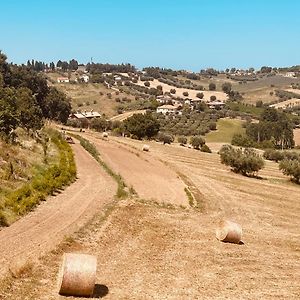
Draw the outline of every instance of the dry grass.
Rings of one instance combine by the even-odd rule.
[[[163,90],[163,92],[169,92],[171,88],[176,90],[176,93],[173,95],[182,98],[186,98],[183,96],[183,92],[188,92],[188,96],[187,98],[199,100],[196,95],[201,92],[204,94],[203,101],[207,101],[206,102],[210,101],[210,96],[214,96],[213,95],[217,97],[217,100],[225,101],[227,100],[227,96],[224,92],[218,91],[207,91],[209,90],[203,91],[195,90],[191,89],[179,88],[160,82],[156,79],[152,80],[154,81],[149,81],[150,83],[150,87],[157,88],[158,85],[162,86]],[[144,86],[144,82],[142,81],[138,81],[138,85]]]
[[[233,173],[227,168],[219,163],[219,155],[203,153],[175,145],[164,146],[154,142],[149,142],[152,151],[146,156],[151,164],[157,159],[162,159],[175,170],[187,177],[191,183],[201,191],[204,211],[174,207],[170,208],[156,205],[148,201],[123,200],[103,219],[98,218],[63,251],[85,252],[97,255],[99,268],[96,283],[106,287],[108,293],[104,299],[273,299],[296,299],[300,297],[299,269],[300,249],[299,233],[300,221],[298,217],[300,212],[299,194],[300,187],[289,182],[288,178],[279,173],[278,165],[267,161],[266,168],[260,173],[262,180],[246,177]],[[62,250],[51,254],[42,261],[36,274],[29,280],[19,280],[13,289],[7,289],[10,299],[65,299],[57,294],[56,277]],[[216,241],[215,230],[219,220],[224,218],[235,221],[242,225],[244,245],[227,244]],[[113,139],[139,149],[144,142],[110,137]]]

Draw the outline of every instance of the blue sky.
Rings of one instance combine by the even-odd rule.
[[[265,65],[276,66],[287,66],[300,64],[300,1],[296,0],[152,0],[28,0],[1,0],[0,35],[0,49],[8,55],[10,61],[22,63],[32,58],[48,62],[75,58],[79,61],[85,63],[93,57],[94,62],[113,63],[130,62],[138,67],[157,66],[198,71],[202,68],[213,67],[219,69],[230,67],[247,68]]]

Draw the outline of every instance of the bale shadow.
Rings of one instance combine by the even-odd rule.
[[[109,290],[107,286],[105,285],[99,284],[95,284],[94,290],[93,293],[92,298],[96,298],[96,299],[105,297],[109,292]]]

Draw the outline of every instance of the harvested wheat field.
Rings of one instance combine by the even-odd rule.
[[[300,206],[299,197],[300,187],[289,182],[287,178],[278,171],[278,165],[267,162],[265,170],[260,173],[261,179],[249,178],[233,173],[226,167],[219,163],[219,157],[216,153],[208,154],[175,145],[167,146],[153,142],[148,143],[152,152],[142,153],[142,142],[121,138],[110,138],[110,142],[105,142],[89,135],[84,136],[95,143],[103,159],[113,168],[123,176],[126,182],[130,182],[139,195],[144,189],[151,195],[148,181],[142,179],[150,169],[153,180],[157,180],[151,189],[156,198],[161,191],[158,180],[177,172],[181,173],[177,183],[183,180],[194,194],[195,198],[202,203],[202,207],[196,207],[183,196],[185,205],[177,206],[180,202],[170,191],[169,206],[162,201],[152,201],[150,197],[141,198],[137,197],[116,202],[105,208],[102,214],[97,215],[91,223],[51,253],[40,259],[40,263],[34,266],[15,279],[13,285],[8,281],[2,285],[2,299],[66,299],[57,294],[56,279],[62,254],[66,252],[82,252],[97,256],[98,268],[94,298],[115,299],[296,299],[300,297],[300,270],[299,266],[300,252],[299,230],[300,226]],[[242,245],[219,242],[215,236],[215,230],[220,220],[225,218],[234,221],[243,227]]]

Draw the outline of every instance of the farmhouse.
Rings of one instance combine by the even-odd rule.
[[[86,111],[82,112],[72,113],[69,117],[69,119],[77,119],[81,120],[85,119],[89,120],[90,119],[97,118],[101,117],[101,114],[97,112],[95,112],[92,110],[88,112]]]
[[[211,101],[213,102],[208,102],[207,104],[209,108],[214,109],[220,109],[224,107],[225,105],[225,103],[221,101]]]
[[[161,113],[165,115],[168,114],[176,114],[178,110],[178,106],[168,105],[163,105],[159,107],[158,107],[156,111],[157,113]]]
[[[57,82],[60,83],[69,83],[70,81],[68,77],[59,77],[58,79],[57,77]]]
[[[172,97],[165,95],[159,95],[161,96],[157,96],[156,101],[157,99],[157,102],[164,104],[168,103],[168,102],[172,101]]]

